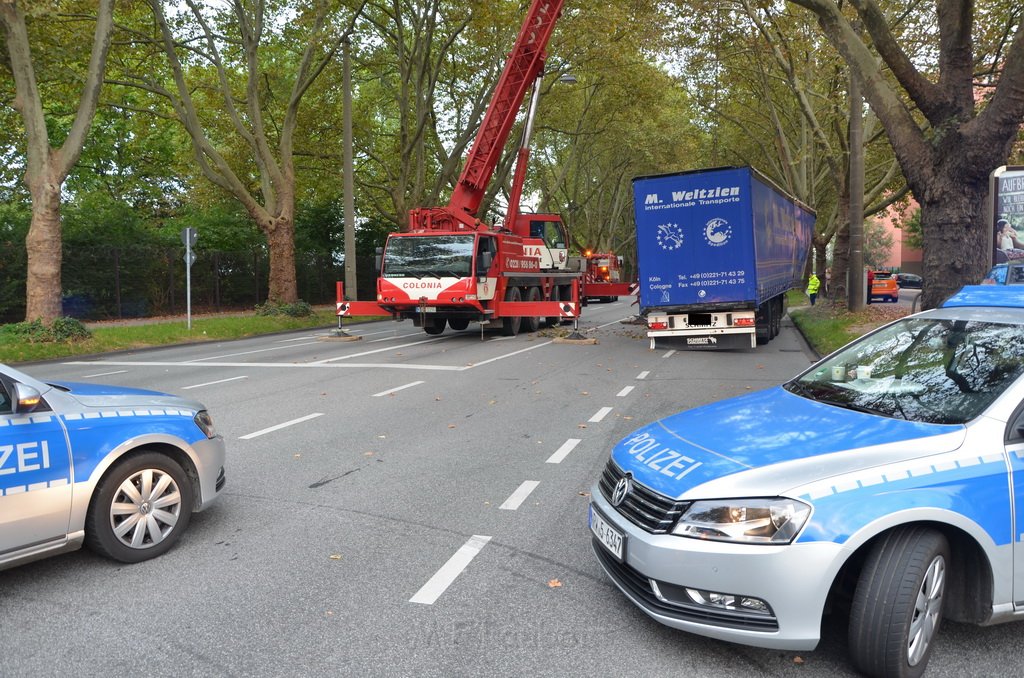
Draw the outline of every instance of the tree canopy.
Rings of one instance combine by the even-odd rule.
[[[0,145],[1,244],[10,256],[0,277],[0,311],[48,318],[60,313],[61,300],[80,287],[80,267],[72,266],[74,290],[61,282],[60,271],[89,244],[173,248],[184,225],[202,225],[201,251],[233,252],[212,265],[228,277],[247,267],[262,291],[251,298],[293,301],[312,288],[304,280],[310,252],[333,266],[343,255],[342,40],[351,41],[357,250],[368,255],[389,230],[405,229],[409,209],[444,204],[461,169],[525,12],[520,0],[229,0],[120,0],[20,0],[0,3]],[[903,4],[888,0],[818,0],[645,3],[611,0],[602,4],[566,3],[550,45],[523,201],[529,208],[563,213],[576,249],[612,250],[634,263],[631,182],[637,176],[730,164],[755,166],[819,213],[815,246],[821,270],[826,250],[843,251],[849,201],[849,73],[863,82],[866,168],[864,200],[868,219],[911,193],[919,204],[928,303],[935,303],[956,286],[981,279],[990,249],[983,207],[988,173],[1001,164],[1021,163],[1020,128],[1024,115],[1024,37],[1019,6],[1007,0],[993,0],[981,8],[966,0]],[[488,222],[502,219],[520,130],[513,130],[481,211]],[[181,282],[168,272],[158,295],[166,299]]]

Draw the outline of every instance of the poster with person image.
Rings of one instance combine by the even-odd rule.
[[[1011,167],[1003,166],[993,172],[990,181],[993,215],[993,264],[1024,260],[1024,167]]]

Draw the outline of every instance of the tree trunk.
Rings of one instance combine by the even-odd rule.
[[[295,259],[294,230],[294,220],[287,216],[280,216],[264,230],[267,238],[269,251],[269,288],[267,301],[272,303],[291,304],[298,301]]]
[[[26,296],[26,320],[30,321],[38,319],[46,323],[51,323],[62,315],[62,293],[61,278],[62,244],[60,204],[61,194],[61,181],[54,181],[49,177],[41,177],[37,181],[27,177],[32,197],[32,215],[30,227],[26,239],[27,263]]]
[[[942,199],[921,200],[921,222],[924,246],[923,273],[927,282],[922,294],[922,309],[933,308],[939,305],[965,283],[979,283],[982,273],[991,266],[992,230],[983,223],[984,205],[987,194],[987,186],[961,180],[956,173],[937,168],[930,190],[924,194]]]

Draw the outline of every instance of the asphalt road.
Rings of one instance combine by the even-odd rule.
[[[37,377],[103,382],[168,391],[205,401],[228,445],[228,485],[216,506],[196,516],[177,548],[155,560],[127,567],[82,551],[0,572],[0,638],[4,639],[0,675],[297,676],[301,675],[448,676],[848,676],[843,620],[829,619],[820,648],[808,653],[769,651],[708,640],[660,626],[631,605],[606,578],[593,557],[586,523],[588,495],[614,443],[639,426],[685,408],[777,384],[809,365],[809,356],[788,320],[779,338],[755,351],[677,352],[668,344],[651,351],[639,328],[618,323],[632,311],[621,302],[588,306],[582,326],[599,345],[558,345],[542,334],[508,338],[469,332],[430,337],[406,323],[383,322],[354,326],[360,342],[321,342],[318,331],[118,354],[87,361],[43,364],[27,369]],[[979,628],[948,623],[934,652],[928,676],[988,676],[1020,674],[1020,626]],[[813,579],[815,572],[793,572],[794,577]]]

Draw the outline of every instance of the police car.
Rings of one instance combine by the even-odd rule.
[[[923,673],[943,618],[986,625],[1024,617],[1024,336],[1024,287],[968,286],[938,308],[898,320],[846,346],[779,387],[685,411],[641,428],[618,443],[593,491],[590,518],[594,550],[603,569],[628,598],[658,622],[696,634],[767,648],[809,650],[817,646],[824,611],[837,610],[849,615],[849,651],[853,664],[866,675],[913,676]]]
[[[187,527],[192,512],[207,508],[225,484],[223,438],[215,433],[210,416],[200,403],[152,391],[77,383],[45,383],[0,364],[0,569],[79,548],[83,543],[96,552],[123,562],[138,562],[162,554],[171,547]]]

